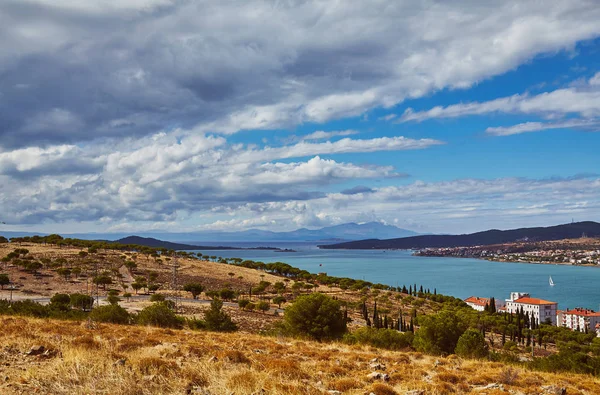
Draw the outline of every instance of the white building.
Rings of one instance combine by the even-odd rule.
[[[583,332],[587,331],[594,331],[600,323],[600,313],[589,309],[580,308],[576,308],[571,310],[559,311],[557,313],[557,317],[558,325]]]
[[[482,298],[474,296],[470,296],[470,297],[464,300],[467,305],[478,311],[484,311],[485,307],[489,302],[489,298]]]
[[[548,322],[555,326],[557,325],[557,309],[558,303],[536,298],[532,298],[528,293],[512,292],[509,300],[507,298],[505,307],[507,313],[515,314],[522,309],[524,313],[528,314],[535,319],[540,324]]]

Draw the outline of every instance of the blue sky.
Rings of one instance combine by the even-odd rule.
[[[600,220],[600,24],[600,9],[594,1],[502,2],[321,2],[194,2],[163,0],[139,0],[84,3],[67,0],[10,0],[0,3],[0,215],[4,229],[55,232],[131,232],[148,230],[181,231],[314,228],[348,222],[378,221],[421,232],[461,233],[494,228],[552,225],[577,220]]]

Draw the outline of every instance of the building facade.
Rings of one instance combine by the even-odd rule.
[[[484,311],[485,307],[489,302],[489,298],[482,298],[474,296],[470,296],[470,297],[464,300],[467,305],[478,311]]]
[[[588,331],[594,331],[599,324],[600,326],[600,313],[589,309],[579,308],[574,308],[576,309],[562,311],[558,311],[557,316],[558,325],[583,332]]]
[[[541,324],[544,323],[548,323],[555,326],[557,325],[557,311],[558,303],[536,298],[532,298],[528,293],[512,292],[510,298],[506,300],[505,308],[507,313],[515,314],[522,309],[524,313],[529,314],[529,316],[535,319],[537,323]]]

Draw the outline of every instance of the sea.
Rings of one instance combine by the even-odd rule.
[[[268,247],[292,249],[296,252],[280,252],[269,250],[248,249],[234,250],[210,250],[194,251],[207,255],[221,257],[235,257],[268,263],[277,261],[286,263],[313,273],[326,273],[333,276],[354,278],[394,286],[410,285],[415,284],[439,293],[464,299],[470,296],[493,297],[500,301],[508,298],[511,292],[527,292],[533,297],[559,302],[559,309],[581,307],[600,310],[600,267],[590,267],[563,265],[532,264],[508,262],[495,262],[477,259],[438,257],[425,257],[413,256],[411,251],[401,250],[321,250],[313,243],[277,243],[271,242],[249,243],[196,242],[192,244],[228,246],[243,248]],[[550,275],[556,285],[550,287],[549,280]]]

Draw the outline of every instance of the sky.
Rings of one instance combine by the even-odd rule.
[[[419,232],[455,233],[600,220],[600,7],[596,0],[500,1],[293,1],[96,0],[3,0],[0,4],[0,222],[0,230],[69,233],[81,232],[192,231],[263,229],[277,231],[376,221]]]

